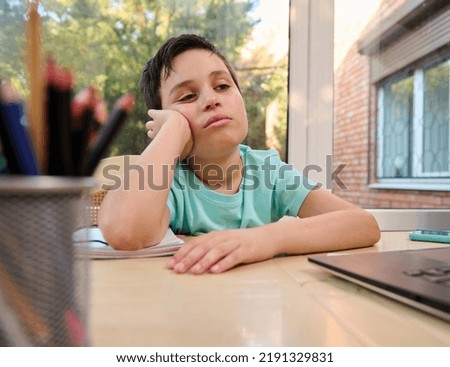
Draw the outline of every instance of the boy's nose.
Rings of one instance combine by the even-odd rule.
[[[210,95],[206,97],[204,103],[204,109],[206,110],[210,110],[220,106],[220,102],[216,95]]]

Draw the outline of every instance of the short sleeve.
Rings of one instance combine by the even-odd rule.
[[[186,193],[183,189],[182,180],[183,182],[183,173],[178,164],[167,200],[167,206],[169,210],[170,214],[170,221],[169,225],[175,233],[181,233],[185,221],[184,218],[185,217],[184,213],[185,199],[184,197]]]
[[[282,218],[284,216],[297,216],[299,210],[305,199],[312,189],[316,188],[316,183],[307,178],[291,165],[281,161],[278,156],[272,156],[273,164],[278,167],[276,174],[273,196],[273,211],[272,215],[274,220]]]

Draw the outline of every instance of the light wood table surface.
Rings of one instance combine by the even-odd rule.
[[[222,274],[184,275],[175,274],[164,267],[169,258],[105,260],[96,260],[91,263],[90,332],[93,346],[141,346],[158,347],[195,346],[199,347],[216,346],[224,347],[249,346],[290,346],[450,346],[450,323],[333,276],[307,261],[307,256],[289,256],[238,267]],[[409,241],[407,232],[383,232],[381,241],[374,247],[347,252],[385,251],[442,246],[438,244]]]

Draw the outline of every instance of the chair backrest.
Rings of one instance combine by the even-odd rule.
[[[90,206],[89,208],[91,225],[97,226],[98,222],[98,212],[101,204],[108,191],[118,180],[123,181],[124,174],[124,170],[134,164],[139,155],[123,155],[121,156],[116,156],[105,158],[100,162],[94,173],[94,177],[97,183],[97,187],[91,191],[90,198]]]

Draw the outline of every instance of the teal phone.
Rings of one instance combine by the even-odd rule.
[[[450,243],[450,230],[442,230],[422,229],[417,229],[409,233],[409,237],[411,240],[418,241],[436,242],[445,243]]]

